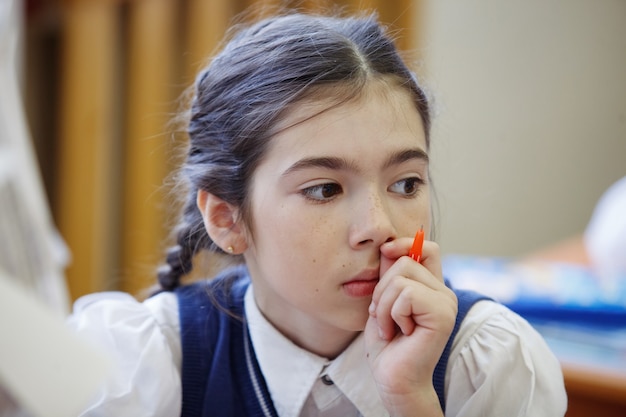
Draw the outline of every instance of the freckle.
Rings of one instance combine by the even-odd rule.
[[[313,259],[312,262],[315,263],[316,263],[316,259]]]
[[[370,354],[368,353],[367,352],[366,357],[369,358]]]

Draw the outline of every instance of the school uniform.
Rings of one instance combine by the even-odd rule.
[[[141,303],[127,294],[117,293],[92,294],[78,300],[68,325],[114,355],[117,365],[108,380],[81,415],[86,416],[132,415],[137,417],[150,416],[207,415],[249,415],[291,417],[306,416],[353,416],[374,417],[387,416],[365,358],[364,336],[360,335],[334,361],[323,358],[296,346],[265,319],[254,302],[253,288],[240,268],[230,292],[217,291],[213,300],[208,298],[203,284],[159,294]],[[450,344],[442,383],[446,416],[564,416],[567,402],[559,363],[540,336],[526,321],[500,304],[486,299],[474,303],[463,320]],[[230,314],[215,306],[216,302],[227,305]],[[236,295],[235,299],[226,298],[231,292]]]

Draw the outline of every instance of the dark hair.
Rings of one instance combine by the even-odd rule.
[[[248,220],[248,189],[251,177],[262,158],[276,126],[290,106],[307,99],[316,98],[321,94],[339,104],[358,96],[368,81],[374,79],[390,79],[411,93],[425,129],[427,147],[429,143],[430,116],[427,100],[414,75],[403,61],[390,36],[374,14],[350,17],[333,17],[291,13],[268,18],[242,29],[238,29],[222,50],[197,77],[188,120],[189,147],[186,162],[179,173],[189,189],[180,221],[175,230],[177,244],[168,250],[165,265],[159,269],[158,277],[162,290],[171,290],[180,285],[180,278],[192,270],[192,257],[202,249],[220,251],[205,231],[202,216],[196,205],[197,191],[202,189],[241,209],[242,219]]]

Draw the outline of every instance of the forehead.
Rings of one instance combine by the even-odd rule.
[[[410,92],[393,81],[383,80],[370,81],[355,95],[346,100],[341,99],[346,94],[332,95],[330,88],[321,94],[294,104],[287,110],[275,129],[270,142],[269,152],[276,148],[290,148],[295,155],[311,146],[316,147],[321,151],[334,152],[346,147],[356,147],[362,142],[367,142],[368,146],[374,144],[384,147],[393,146],[417,146],[427,151],[426,136],[421,118]]]

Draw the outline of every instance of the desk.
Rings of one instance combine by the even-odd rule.
[[[568,398],[568,410],[565,417],[626,417],[626,376],[599,369],[585,368],[570,364],[562,364]]]
[[[532,324],[542,335],[560,362],[563,373],[565,385],[568,397],[568,411],[565,417],[626,417],[626,354],[623,349],[613,349],[607,341],[607,337],[613,338],[613,335],[604,335],[600,333],[588,333],[589,341],[581,341],[580,334],[574,339],[560,325],[561,333],[553,334],[547,326]],[[615,337],[624,338],[622,333]]]
[[[568,410],[565,417],[626,417],[626,373],[619,371],[611,371],[605,367],[589,365],[582,365],[571,362],[561,361],[568,398]],[[589,265],[589,258],[585,250],[582,236],[576,236],[530,254],[526,259],[564,262],[583,265]]]

